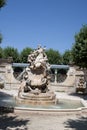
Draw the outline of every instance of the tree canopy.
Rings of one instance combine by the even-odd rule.
[[[6,1],[8,0],[0,0],[0,8],[2,8],[5,4],[6,6]]]
[[[73,63],[72,54],[71,50],[66,50],[62,56],[62,60],[63,64],[71,64],[72,61]]]
[[[1,32],[0,35],[0,45],[1,43],[3,38]]]
[[[3,50],[0,46],[0,58],[3,58]]]
[[[58,51],[51,49],[47,50],[46,53],[48,58],[48,62],[51,64],[61,64],[61,60],[62,60],[60,53]]]
[[[0,9],[5,5],[7,0],[0,0]],[[3,39],[1,32],[0,34],[0,45],[2,43],[2,39]]]
[[[83,25],[79,32],[75,35],[75,42],[72,48],[73,60],[75,64],[83,68],[85,68],[83,67],[87,68],[87,25]]]
[[[2,57],[7,58],[12,57],[14,62],[19,62],[19,55],[18,50],[12,47],[7,47],[3,49],[3,54],[4,56]]]
[[[28,56],[31,52],[31,51],[34,49],[30,48],[27,47],[23,49],[20,54],[20,62],[27,63],[28,61],[27,62]]]

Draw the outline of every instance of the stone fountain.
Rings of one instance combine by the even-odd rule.
[[[34,105],[42,105],[55,104],[57,102],[56,97],[53,91],[52,93],[50,89],[49,90],[50,76],[49,72],[50,70],[50,64],[48,62],[47,56],[45,52],[45,48],[43,48],[40,46],[38,46],[38,48],[32,52],[30,53],[32,54],[28,55],[28,59],[29,65],[26,69],[26,70],[23,76],[23,81],[22,79],[18,94],[17,101],[19,103],[29,104]]]

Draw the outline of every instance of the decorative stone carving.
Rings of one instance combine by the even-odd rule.
[[[47,56],[45,52],[45,48],[42,48],[41,46],[37,46],[39,47],[35,50],[29,55],[28,56],[28,61],[30,65],[26,68],[26,71],[24,75],[22,76],[24,77],[22,82],[21,83],[19,90],[18,96],[20,101],[21,102],[25,102],[25,99],[27,100],[26,102],[28,103],[37,104],[35,103],[39,104],[43,104],[54,103],[55,101],[55,95],[54,93],[49,91],[48,86],[50,79],[49,71],[50,69],[50,64],[48,62]]]
[[[86,83],[84,79],[84,77],[80,77],[78,83],[77,81],[76,92],[83,92],[84,93],[86,89]]]

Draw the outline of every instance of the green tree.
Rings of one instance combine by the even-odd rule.
[[[75,42],[72,48],[73,60],[75,64],[83,68],[87,68],[87,25],[83,25],[79,32],[79,34],[78,32],[75,36]]]
[[[1,32],[0,35],[0,45],[1,43],[3,38]]]
[[[0,58],[3,58],[3,50],[0,46]]]
[[[6,5],[6,0],[0,0],[0,9],[4,6]],[[0,45],[2,42],[3,38],[1,32],[0,35]]]
[[[51,49],[47,50],[46,53],[48,58],[48,62],[51,64],[61,64],[62,60],[60,53],[58,51]]]
[[[24,48],[20,54],[20,62],[27,63],[28,61],[27,62],[28,56],[31,52],[32,51],[34,50],[31,48],[25,47],[27,48]]]
[[[0,0],[0,8],[1,8],[6,5],[6,1],[8,0]]]
[[[13,62],[19,62],[19,55],[18,50],[12,47],[7,47],[3,50],[4,56],[4,58],[7,58],[12,57],[13,58]]]
[[[68,64],[67,65],[70,64],[73,62],[72,54],[71,50],[66,50],[62,56],[62,60],[63,64],[66,64],[64,65]]]

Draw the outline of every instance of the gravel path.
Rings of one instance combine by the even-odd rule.
[[[67,114],[61,115],[56,115],[42,114],[34,113],[20,112],[6,113],[2,113],[0,110],[0,130],[87,130],[87,113],[80,113],[68,115]],[[62,93],[58,93],[58,97],[63,96],[67,98],[69,97],[70,98],[72,98],[72,95],[68,95]],[[9,94],[13,95],[13,93],[16,97],[17,93],[16,91],[7,92],[6,90],[7,94]],[[85,96],[84,99],[87,100],[87,96]],[[2,93],[4,91],[1,91],[1,95]],[[5,90],[4,93],[5,95]],[[78,96],[77,98],[79,98]]]
[[[84,116],[78,115],[72,115],[60,116],[54,115],[56,116],[50,115],[40,115],[36,114],[20,113],[10,113],[6,114],[0,114],[0,130],[87,130],[87,115],[82,115]]]

